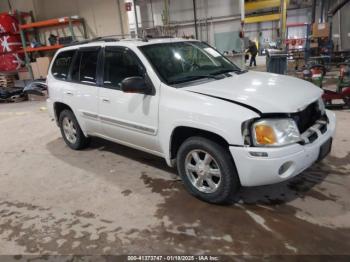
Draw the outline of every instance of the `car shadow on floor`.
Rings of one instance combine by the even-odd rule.
[[[85,151],[96,150],[113,153],[113,154],[120,155],[134,161],[151,166],[177,176],[176,169],[172,168],[168,166],[163,158],[138,150],[116,143],[96,137],[97,138],[92,138],[91,144],[89,146]]]
[[[323,187],[319,187],[316,191],[315,186],[320,184],[325,181],[330,174],[338,174],[340,166],[331,165],[330,162],[336,161],[336,158],[331,156],[331,160],[326,160],[313,166],[299,175],[287,181],[276,184],[256,187],[242,188],[232,201],[232,203],[256,204],[273,205],[283,205],[297,198],[303,198],[307,196],[311,196],[319,200],[324,200],[337,201],[336,196],[329,194]],[[176,172],[176,169],[168,167],[166,163],[162,158],[137,150],[115,143],[98,138],[93,138],[90,147],[81,152],[87,153],[95,151],[104,152],[108,152],[159,170],[169,175],[166,179],[172,178],[167,183],[171,183],[173,187],[176,180],[176,186],[180,191],[185,191],[181,182]],[[79,159],[79,154],[76,154],[74,159],[68,156],[75,153],[64,144],[64,140],[60,138],[50,142],[47,146],[48,150],[55,156],[71,165],[94,172],[98,175],[99,171],[98,168],[102,165],[107,165],[100,158],[94,158],[94,165],[86,165],[84,161],[77,161],[77,156]],[[339,164],[343,163],[345,165],[350,157],[348,154],[346,161],[339,160]],[[152,170],[147,174],[152,181]]]

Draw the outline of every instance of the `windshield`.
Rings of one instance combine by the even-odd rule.
[[[191,81],[202,78],[209,78],[220,79],[215,77],[216,75],[236,71],[241,71],[240,68],[231,62],[217,51],[205,43],[192,41],[181,42],[165,43],[141,46],[141,50],[158,73],[167,84],[176,84]]]

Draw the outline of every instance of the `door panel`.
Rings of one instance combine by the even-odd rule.
[[[100,133],[100,124],[98,118],[98,87],[75,83],[74,85],[76,90],[74,94],[76,101],[75,105],[76,107],[78,116],[77,117],[82,127],[87,133],[91,135]]]
[[[70,68],[74,59],[77,50],[70,50],[61,52],[56,56],[51,69],[51,74],[48,75],[48,80],[50,91],[50,96],[54,98],[57,101],[63,102],[72,107],[74,103],[73,96],[73,88],[71,87],[71,83],[67,81],[68,76]]]
[[[139,94],[124,93],[121,91],[103,88],[100,89],[100,112],[99,116],[101,121],[104,133],[109,137],[118,140],[146,148],[157,152],[159,149],[157,141],[158,105],[158,97]],[[108,96],[108,101],[104,98]]]
[[[122,80],[128,77],[135,76],[141,76],[145,77],[145,71],[142,64],[138,59],[131,51],[124,48],[114,48],[114,50],[105,50],[103,87],[99,91],[99,116],[104,135],[116,140],[148,149],[159,152],[160,150],[157,138],[158,126],[158,114],[159,94],[152,95],[148,95],[132,93],[125,93],[120,90],[120,85]]]
[[[65,95],[73,97],[74,101],[74,108],[76,108],[76,116],[83,130],[84,130],[89,134],[96,134],[100,132],[100,124],[98,118],[98,89],[96,76],[97,71],[100,48],[93,47],[88,49],[84,48],[79,50],[73,63],[70,76],[71,85],[70,86],[71,91],[67,89]]]

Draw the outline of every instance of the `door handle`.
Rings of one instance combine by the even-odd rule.
[[[106,98],[102,98],[102,101],[106,103],[110,103],[110,100]]]
[[[73,96],[73,93],[70,91],[66,91],[65,94],[72,96]]]

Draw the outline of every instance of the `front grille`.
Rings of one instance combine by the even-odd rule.
[[[324,134],[327,130],[328,119],[326,114],[320,110],[318,102],[314,102],[308,106],[303,110],[297,113],[292,114],[292,117],[295,121],[297,125],[301,135],[302,140],[301,143],[304,144],[312,143],[317,140],[317,138]]]
[[[303,133],[315,124],[318,119],[319,121],[322,117],[322,113],[320,109],[319,110],[318,102],[314,102],[308,106],[303,110],[297,113],[292,114],[292,117],[295,121],[299,129],[300,133]]]
[[[327,131],[328,118],[325,116],[319,120],[316,121],[316,123],[303,133],[301,135],[301,144],[307,144],[312,143],[317,140],[318,136],[319,137]]]

